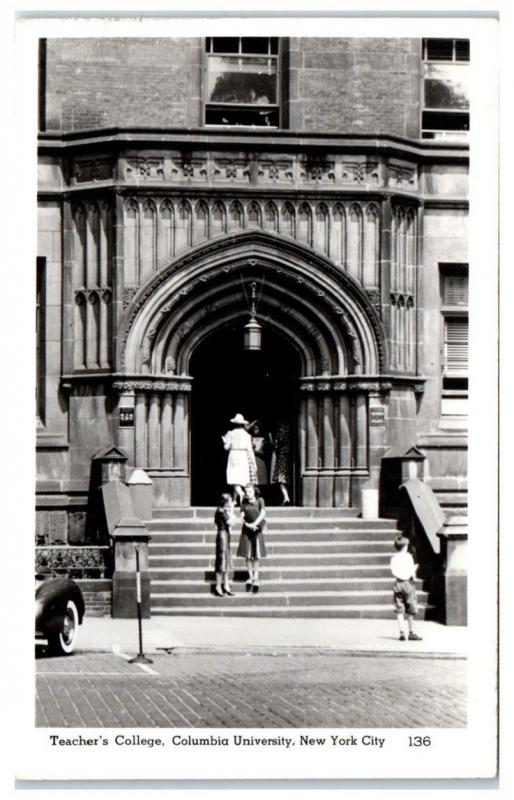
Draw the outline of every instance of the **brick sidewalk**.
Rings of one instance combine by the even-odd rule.
[[[275,727],[341,727],[346,728],[461,727],[466,724],[465,662],[448,659],[397,659],[391,656],[305,655],[154,655],[150,673],[114,654],[87,653],[69,658],[37,659],[37,726],[42,727],[174,727],[186,728]]]

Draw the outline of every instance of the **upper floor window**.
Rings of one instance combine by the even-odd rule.
[[[461,417],[467,415],[468,377],[468,341],[469,337],[468,306],[468,276],[467,265],[459,264],[441,264],[441,308],[443,320],[442,373],[442,416]]]
[[[434,139],[466,140],[469,129],[469,106],[468,69],[470,57],[470,47],[469,40],[459,39],[423,39],[422,137]]]
[[[206,70],[205,125],[238,126],[280,127],[280,70],[279,57],[280,43],[278,37],[206,37]]]

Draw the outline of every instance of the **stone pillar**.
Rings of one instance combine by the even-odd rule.
[[[165,469],[170,469],[174,466],[173,457],[173,432],[172,428],[173,416],[173,396],[171,392],[166,392],[163,397],[162,401],[161,416],[161,433],[160,437],[161,457],[160,456],[161,466]]]
[[[64,373],[71,373],[74,367],[74,343],[75,339],[74,330],[75,304],[73,294],[74,242],[74,223],[70,200],[66,198],[63,201],[63,266],[62,289],[63,306],[62,317],[62,368]]]
[[[139,391],[136,395],[135,408],[135,467],[145,468],[147,465],[146,438],[146,395]]]
[[[128,460],[131,464],[134,463],[135,454],[134,441],[135,393],[131,391],[120,393],[118,402],[119,418],[118,443],[128,454]]]
[[[347,394],[341,394],[336,405],[337,435],[337,471],[335,479],[334,494],[334,502],[335,506],[350,506],[350,476],[351,454],[350,417],[350,402]]]
[[[186,404],[187,402],[187,395],[183,392],[178,392],[175,399],[173,427],[173,462],[175,469],[187,470],[187,442],[188,432],[187,428],[188,422],[188,417]]]
[[[153,392],[149,397],[148,422],[147,436],[148,444],[148,458],[147,463],[149,468],[156,468],[160,466],[159,427],[160,406],[159,395]]]
[[[318,414],[317,399],[309,388],[306,403],[307,429],[306,444],[306,469],[303,475],[302,487],[303,503],[306,506],[317,506],[317,500],[318,458]]]
[[[448,520],[442,533],[438,534],[441,542],[441,552],[443,564],[442,588],[444,621],[448,625],[455,625],[462,626],[467,624],[467,517],[454,516]]]
[[[357,439],[356,458],[356,467],[366,469],[368,460],[368,431],[367,408],[367,394],[361,393],[356,396],[356,435]]]
[[[150,618],[151,579],[148,570],[148,541],[150,537],[146,528],[142,522],[134,518],[120,520],[113,533],[114,549],[114,568],[112,588],[112,618],[137,618],[136,547],[139,551],[139,558],[141,589],[141,610],[143,618]]]
[[[148,474],[142,469],[135,469],[132,473],[127,483],[129,487],[130,493],[135,515],[139,520],[150,520],[152,516],[152,481]]]
[[[334,439],[334,407],[333,398],[330,393],[330,386],[324,387],[325,393],[323,397],[320,401],[320,431],[322,439],[321,473],[319,477],[319,483],[318,502],[320,506],[326,507],[330,507],[334,505],[334,470],[335,462]]]

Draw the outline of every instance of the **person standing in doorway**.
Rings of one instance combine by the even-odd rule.
[[[252,445],[256,463],[256,470],[257,474],[256,483],[262,493],[264,487],[269,484],[269,475],[268,456],[270,444],[269,436],[262,434],[259,420],[256,420],[248,426],[248,431],[251,435]]]
[[[237,556],[245,559],[248,571],[247,590],[257,594],[260,588],[259,573],[260,560],[266,556],[266,551],[264,539],[264,531],[266,527],[265,516],[266,518],[265,504],[253,484],[248,484],[244,490],[244,497],[242,504],[243,524],[237,552]]]
[[[246,428],[249,424],[239,412],[229,421],[235,426],[222,437],[224,447],[228,452],[226,475],[227,484],[232,487],[234,501],[240,506],[244,496],[243,487],[249,483],[256,483],[257,477],[257,472],[251,437]]]
[[[273,452],[271,474],[271,482],[278,485],[282,496],[282,505],[290,505],[290,499],[288,487],[290,482],[290,429],[287,422],[282,421],[278,424],[275,436],[272,442],[273,446]]]

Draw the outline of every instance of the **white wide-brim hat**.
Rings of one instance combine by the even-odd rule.
[[[234,424],[244,425],[248,425],[249,424],[247,420],[245,420],[243,416],[239,413],[237,413],[234,418],[233,418],[229,421]]]

